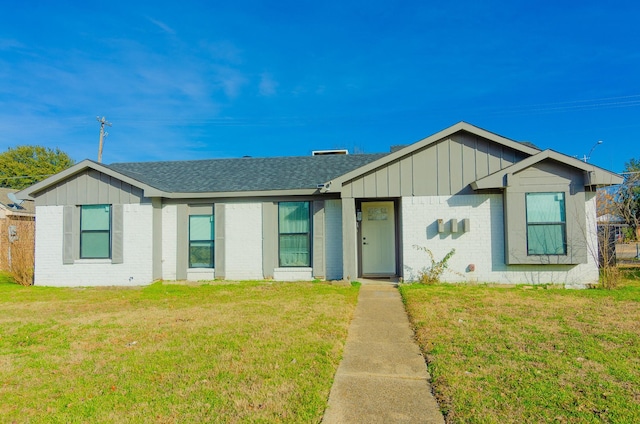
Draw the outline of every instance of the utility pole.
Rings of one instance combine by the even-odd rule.
[[[113,125],[109,122],[108,122],[104,116],[101,119],[98,115],[96,118],[100,125],[99,149],[98,152],[98,163],[101,163],[102,159],[102,153],[103,149],[104,139],[108,134],[104,130],[105,125],[110,127]]]

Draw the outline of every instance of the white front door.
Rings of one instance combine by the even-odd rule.
[[[362,215],[361,228],[362,275],[396,275],[396,247],[395,226],[394,201],[382,201],[380,202],[363,202],[361,206]]]

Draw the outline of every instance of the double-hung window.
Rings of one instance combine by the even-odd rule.
[[[279,265],[282,267],[309,267],[311,264],[311,236],[310,202],[280,202],[278,207],[279,223]]]
[[[214,215],[189,215],[189,268],[214,268]]]
[[[563,192],[553,192],[549,193],[526,193],[526,202],[527,240],[527,255],[565,255],[567,251],[565,196]]]
[[[80,258],[85,259],[106,259],[111,258],[111,206],[103,204],[101,205],[81,205],[80,228]]]

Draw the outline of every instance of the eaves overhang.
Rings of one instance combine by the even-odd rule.
[[[552,160],[581,171],[585,174],[585,187],[601,187],[623,183],[623,178],[619,175],[569,156],[548,149],[520,161],[508,167],[470,183],[473,190],[500,189],[506,188],[509,184],[509,176],[515,174],[536,164],[546,160]]]
[[[156,196],[147,196],[145,191],[145,197],[161,197],[171,199],[189,199],[212,198],[218,198],[265,197],[304,196],[316,196],[324,194],[317,189],[300,189],[278,190],[248,191],[209,192],[161,192],[161,194]]]
[[[236,191],[214,192],[209,191],[205,192],[173,192],[162,190],[124,174],[116,171],[109,167],[90,160],[85,160],[61,172],[16,193],[16,196],[21,199],[28,199],[33,200],[39,193],[88,169],[97,171],[118,179],[143,190],[143,196],[147,198],[152,198],[157,197],[171,199],[228,198],[255,197],[294,196],[318,196],[327,193],[317,187],[296,189],[270,190]]]
[[[0,204],[0,209],[2,209],[7,216],[12,216],[29,217],[33,218],[35,216],[35,212],[24,210],[17,210],[10,207],[1,203]]]

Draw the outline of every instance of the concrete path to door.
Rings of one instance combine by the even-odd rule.
[[[395,285],[388,282],[375,283],[367,280],[361,285],[358,301],[348,333],[342,361],[338,368],[322,423],[326,424],[343,423],[444,423],[444,419],[432,394],[426,364],[416,343],[399,293]]]

